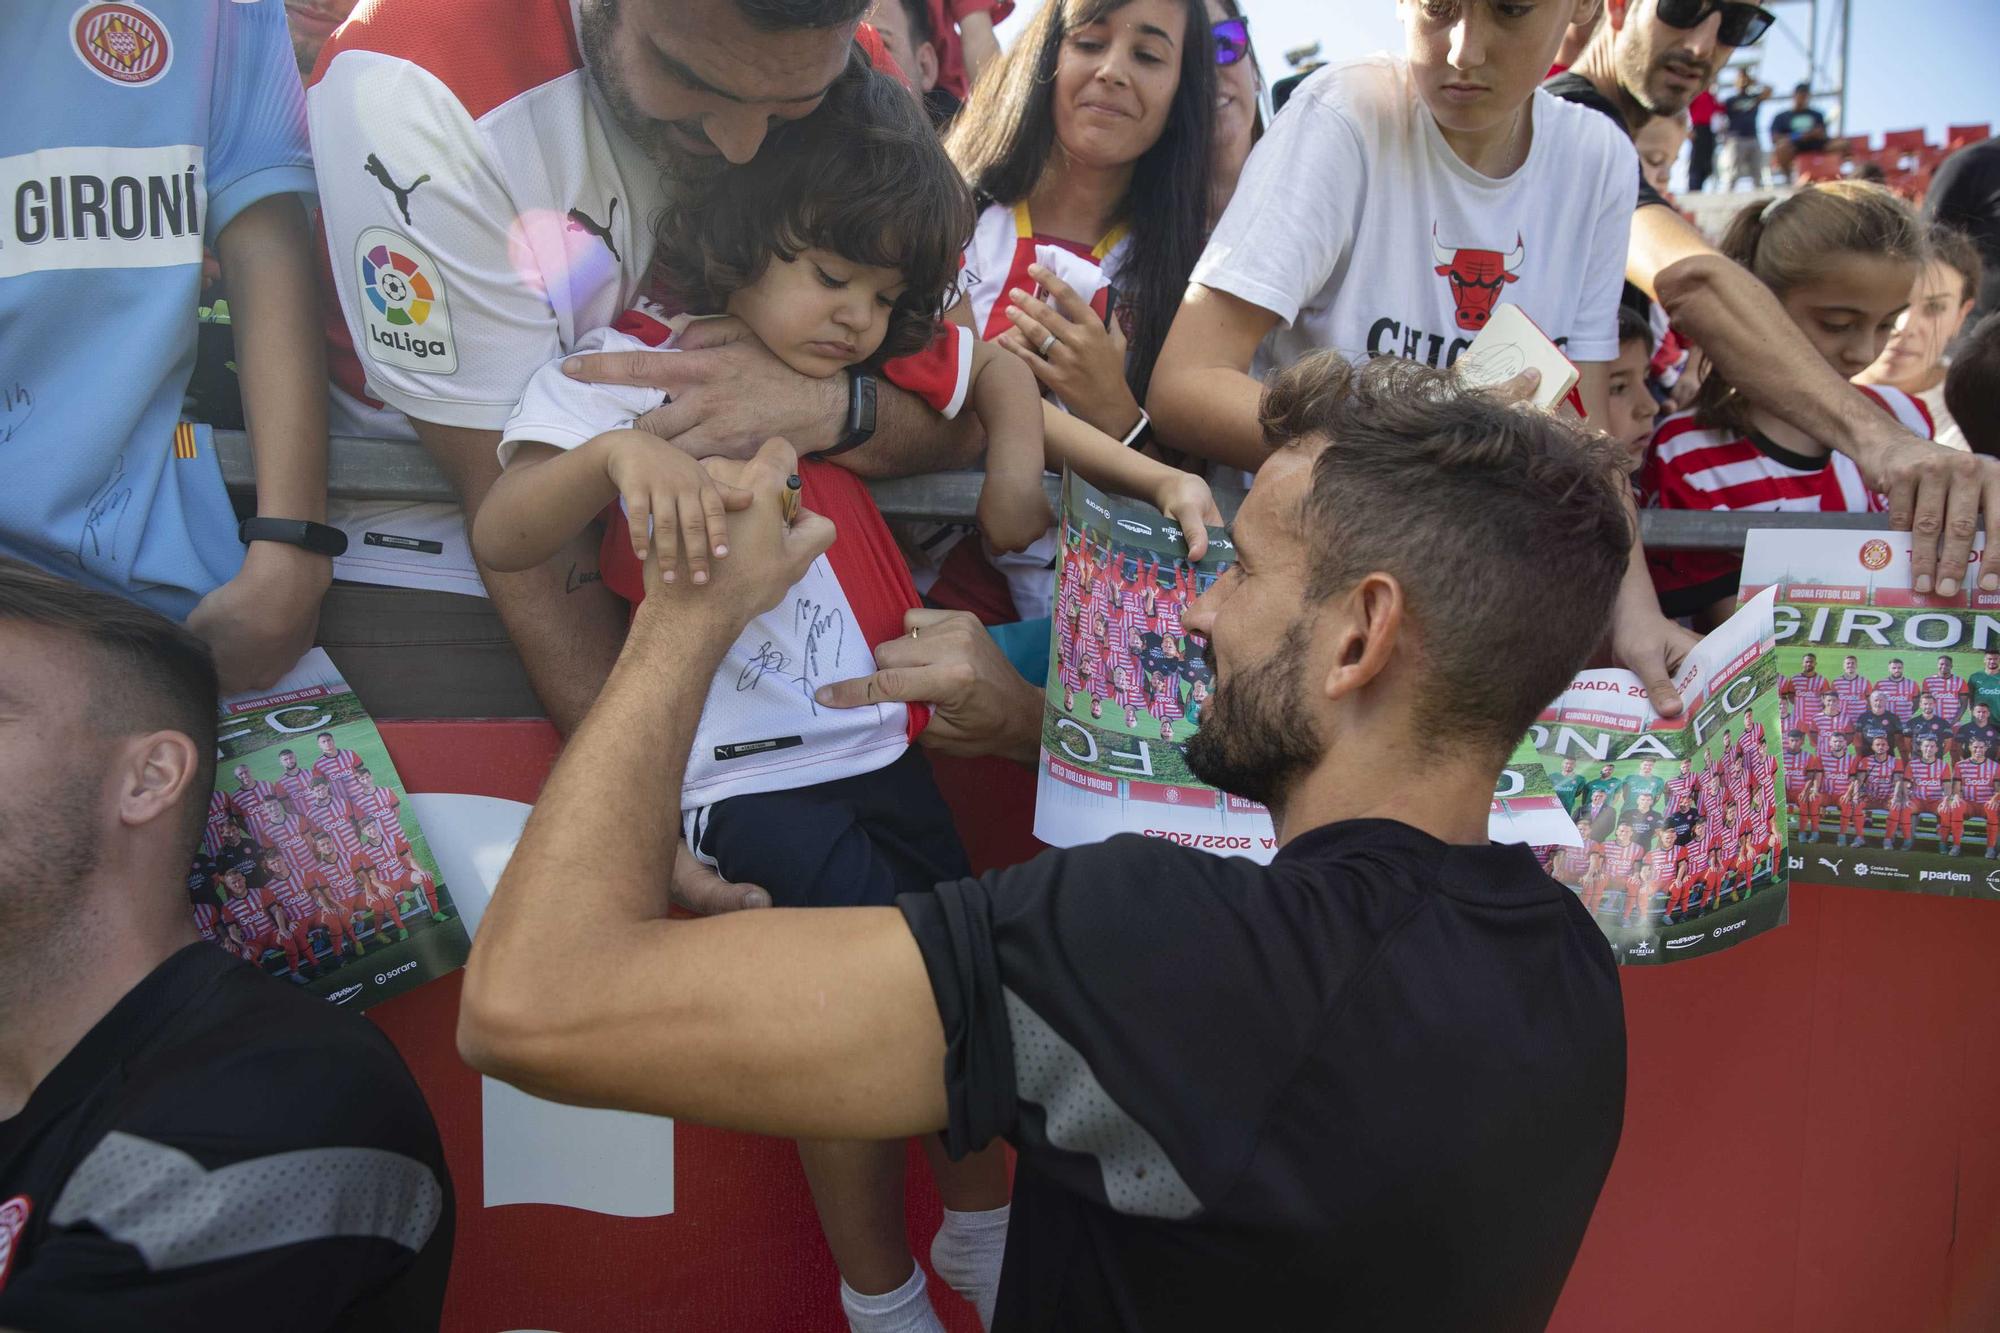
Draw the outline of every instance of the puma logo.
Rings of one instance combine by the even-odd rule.
[[[610,229],[614,222],[619,199],[614,196],[610,201],[606,222],[601,226],[579,208],[570,208],[567,213],[570,229],[594,236],[605,244],[615,261],[622,263],[622,259],[611,236]]]
[[[366,160],[364,169],[393,195],[405,225],[410,225],[409,196],[422,184],[432,179],[428,173],[419,176],[407,186],[398,186],[391,177],[388,170],[376,155],[370,153]]]

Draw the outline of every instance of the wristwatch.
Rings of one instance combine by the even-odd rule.
[[[831,457],[851,450],[867,442],[873,435],[876,425],[877,383],[873,376],[859,371],[849,370],[849,400],[844,432],[835,444],[815,455],[821,458]]]
[[[258,541],[270,541],[297,546],[315,554],[331,557],[343,555],[348,547],[347,535],[338,528],[312,521],[258,517],[242,520],[238,529],[239,540],[246,544]]]

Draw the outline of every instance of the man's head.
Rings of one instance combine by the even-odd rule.
[[[1888,665],[1888,675],[1890,679],[1902,679],[1904,672],[1904,665],[1901,658],[1891,659]]]
[[[1600,778],[1606,780],[1610,780],[1614,777],[1615,767],[1614,763],[1607,762],[1600,766]]]
[[[1975,704],[1973,708],[1973,714],[1976,725],[1987,726],[1991,720],[1991,707],[1983,701]]]
[[[1598,34],[1597,44],[1609,42],[1618,80],[1625,94],[1651,116],[1670,116],[1683,111],[1711,81],[1738,45],[1755,44],[1769,24],[1745,13],[1755,7],[1741,4],[1712,5],[1700,0],[1606,0],[1610,24]],[[1737,80],[1739,92],[1752,86],[1749,68],[1739,66]]]
[[[1651,813],[1654,800],[1653,792],[1641,792],[1636,799],[1637,810],[1642,814]]]
[[[1952,658],[1948,655],[1940,655],[1937,659],[1937,666],[1938,676],[1947,677],[1952,674]],[[1852,662],[1853,658],[1848,660]]]
[[[1889,747],[1889,740],[1887,736],[1878,734],[1872,739],[1871,748],[1876,756],[1887,756]]]
[[[1968,745],[1969,759],[1976,764],[1981,762],[1986,758],[1987,750],[1987,744],[1982,738],[1972,738]]]
[[[867,13],[867,21],[881,38],[890,55],[909,80],[913,91],[920,97],[936,86],[939,72],[937,41],[927,4],[922,0],[876,0]]]
[[[1944,390],[1947,409],[1961,429],[1972,451],[1989,456],[2000,456],[2000,311],[1987,316],[1967,335],[1957,351],[1947,373]]]
[[[1575,774],[1577,762],[1573,755],[1571,756],[1565,756],[1562,762],[1561,771],[1564,776]]]
[[[1885,713],[1887,706],[1886,696],[1880,690],[1873,690],[1868,693],[1868,703],[1870,712],[1876,714]]]
[[[336,753],[338,748],[336,741],[330,732],[321,732],[316,738],[317,747],[322,755],[330,757]]]
[[[1652,777],[1654,770],[1655,760],[1650,757],[1640,760],[1639,771],[1640,775],[1644,777]]]
[[[774,123],[809,115],[849,59],[854,29],[868,6],[867,0],[580,0],[578,39],[584,61],[614,121],[668,174],[686,180],[751,160]]]
[[[240,787],[248,787],[253,781],[252,773],[247,764],[239,763],[232,770],[233,776]]]
[[[1335,351],[1310,355],[1271,380],[1260,407],[1265,438],[1274,449],[1235,520],[1236,564],[1190,608],[1186,627],[1211,639],[1217,689],[1186,759],[1203,780],[1275,807],[1344,740],[1410,750],[1409,737],[1454,732],[1456,758],[1495,772],[1543,707],[1564,687],[1595,645],[1624,569],[1631,533],[1613,448],[1544,414],[1505,407],[1436,370],[1388,357],[1354,369]],[[1551,567],[1567,571],[1560,582],[1545,577]]]
[[[1557,0],[1528,7],[1487,0],[1397,0],[1412,82],[1437,124],[1447,132],[1476,133],[1509,127],[1546,75],[1573,22],[1590,22],[1602,0]]]
[[[289,775],[298,769],[298,760],[294,751],[288,748],[280,751],[278,756],[281,768],[284,773]]]
[[[1929,718],[1934,712],[1934,699],[1929,693],[1920,693],[1917,699],[1917,706],[1920,714]]]
[[[18,944],[45,953],[54,932],[115,917],[156,930],[186,910],[185,875],[205,825],[214,772],[217,679],[209,649],[182,628],[135,604],[54,578],[17,561],[0,560],[0,956],[12,956]],[[100,868],[119,879],[115,892],[86,904],[82,888]]]
[[[1842,668],[1842,676],[1851,677],[1856,674],[1858,666],[1858,659],[1852,655],[1843,657]]]
[[[1921,742],[1920,754],[1922,759],[1928,762],[1935,761],[1938,755],[1938,743],[1934,737],[1924,737]]]
[[[1811,101],[1811,84],[1806,82],[1802,82],[1795,85],[1792,98],[1793,109],[1802,111],[1810,109]]]

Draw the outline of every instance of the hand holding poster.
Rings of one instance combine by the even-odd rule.
[[[463,965],[469,941],[375,726],[323,650],[314,649],[270,690],[224,699],[220,707],[216,780],[204,834],[188,878],[191,909],[201,936],[276,976],[289,978],[317,996],[363,1008]]]
[[[1570,846],[1537,848],[1551,875],[1577,892],[1625,963],[1650,964],[1700,956],[1741,942],[1787,921],[1789,869],[1777,794],[1783,776],[1773,739],[1778,727],[1778,669],[1773,640],[1771,596],[1754,599],[1690,653],[1675,681],[1686,705],[1680,717],[1664,720],[1653,710],[1638,676],[1623,670],[1585,671],[1545,712],[1528,737],[1549,773],[1555,793],[1574,821],[1575,839]]]
[[[1743,596],[1774,596],[1789,810],[1805,875],[1816,883],[2000,900],[2000,630],[2000,594],[1981,592],[1974,574],[1954,598],[1912,592],[1909,534],[1758,529],[1750,533],[1744,557]]]

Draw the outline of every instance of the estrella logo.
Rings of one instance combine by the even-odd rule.
[[[363,284],[370,301],[389,323],[404,326],[422,324],[428,319],[435,296],[434,288],[418,261],[383,244],[377,244],[362,259]]]

